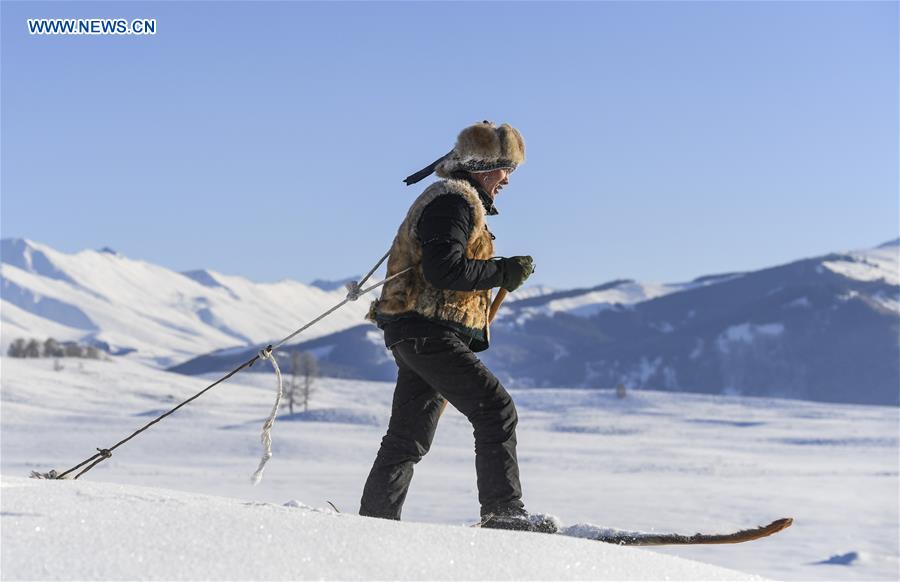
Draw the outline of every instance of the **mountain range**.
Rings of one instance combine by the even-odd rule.
[[[628,388],[777,397],[869,404],[900,404],[900,243],[900,238],[870,249],[827,254],[754,271],[704,276],[685,283],[659,284],[620,279],[584,289],[557,289],[541,286],[526,287],[509,295],[492,327],[492,348],[479,355],[506,385],[518,387],[607,387],[623,384]],[[344,299],[343,281],[255,283],[244,278],[208,270],[180,272],[122,256],[111,249],[66,254],[26,239],[3,239],[0,272],[3,350],[15,337],[48,337],[92,343],[111,353],[190,375],[223,371],[248,358],[262,345],[283,336]],[[375,291],[328,316],[282,351],[312,351],[325,375],[391,381],[397,370],[377,328],[362,320]]]
[[[159,367],[167,367],[216,349],[261,344],[286,335],[295,328],[342,300],[346,293],[337,288],[326,289],[289,280],[272,283],[256,283],[242,277],[222,274],[211,270],[176,271],[121,255],[108,248],[68,254],[26,239],[3,239],[0,243],[0,289],[4,352],[15,337],[52,337],[62,341],[79,341],[100,347],[115,355],[125,355]],[[303,334],[305,339],[336,332],[361,323],[369,301],[364,297],[340,309]]]

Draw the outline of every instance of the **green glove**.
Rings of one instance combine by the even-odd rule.
[[[516,256],[503,259],[503,281],[500,286],[510,292],[520,287],[534,271],[534,264],[532,256]]]

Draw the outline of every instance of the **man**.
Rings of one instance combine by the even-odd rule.
[[[410,185],[435,172],[440,177],[413,202],[392,244],[386,275],[410,270],[385,284],[380,299],[372,303],[368,318],[384,330],[385,342],[397,363],[398,373],[390,421],[362,494],[360,515],[399,519],[415,465],[429,449],[446,400],[467,417],[474,429],[477,480],[483,527],[548,531],[553,525],[524,511],[516,452],[516,409],[510,395],[474,353],[488,349],[490,339],[488,319],[493,287],[514,291],[534,272],[531,256],[493,257],[493,234],[489,231],[484,217],[498,214],[493,200],[508,182],[510,173],[524,161],[525,146],[521,134],[506,123],[498,127],[487,121],[463,129],[452,151],[405,181]]]

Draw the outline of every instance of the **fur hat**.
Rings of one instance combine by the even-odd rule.
[[[508,124],[504,124],[498,127],[487,120],[464,128],[460,133],[453,151],[436,167],[436,174],[445,179],[453,172],[459,170],[474,172],[485,172],[501,168],[506,168],[512,171],[525,160],[525,149],[524,140],[519,132]]]
[[[427,167],[408,177],[405,182],[409,185],[417,182],[433,172],[443,178],[448,178],[453,172],[461,170],[477,173],[503,168],[512,171],[525,160],[525,145],[521,134],[514,128],[506,123],[498,127],[488,120],[467,127],[460,132],[453,150]]]

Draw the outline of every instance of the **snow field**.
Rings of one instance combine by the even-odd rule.
[[[620,401],[611,390],[540,389],[512,391],[519,411],[519,455],[526,506],[532,511],[556,514],[566,526],[582,522],[643,531],[716,532],[756,526],[787,515],[796,518],[795,526],[774,537],[743,545],[634,550],[640,558],[626,562],[635,570],[554,570],[552,575],[536,566],[534,578],[665,578],[671,572],[641,570],[649,556],[683,557],[777,579],[892,580],[898,578],[898,412],[897,408],[633,391]],[[145,496],[113,485],[134,485],[235,498],[199,503],[159,501],[160,521],[171,506],[198,506],[185,515],[195,527],[211,519],[213,540],[227,528],[205,513],[218,503],[273,515],[300,515],[281,506],[290,500],[321,508],[331,500],[346,514],[339,517],[313,512],[303,519],[355,524],[346,532],[318,526],[329,535],[321,550],[346,570],[321,569],[310,577],[354,577],[359,570],[351,550],[381,555],[367,571],[386,578],[416,577],[411,570],[390,569],[385,563],[406,554],[391,546],[375,551],[359,545],[367,527],[391,527],[415,533],[399,537],[426,544],[422,531],[452,531],[451,549],[467,540],[472,530],[443,527],[477,522],[478,511],[471,426],[452,408],[443,416],[432,450],[419,465],[403,512],[405,524],[374,524],[352,517],[389,415],[392,384],[321,379],[310,412],[280,417],[273,430],[274,454],[261,484],[252,488],[249,479],[260,456],[259,431],[274,399],[274,375],[242,373],[127,444],[76,483],[13,482],[33,470],[66,469],[90,455],[98,447],[111,445],[157,414],[204,387],[211,380],[165,373],[128,360],[88,361],[54,372],[51,361],[2,359],[1,469],[13,485],[2,490],[3,572],[31,573],[15,548],[31,538],[31,526],[46,527],[70,510],[71,500],[98,496],[131,522],[125,500]],[[627,567],[592,542],[541,537],[522,546],[513,532],[482,532],[494,537],[515,536],[520,554],[485,549],[485,556],[511,555],[510,562],[525,564],[543,548],[574,542],[589,549],[563,562]],[[211,578],[227,555],[247,556],[270,551],[249,543],[243,554],[223,540],[223,554],[197,547],[192,568],[209,567],[209,576],[188,567],[184,577]],[[103,545],[83,554],[76,578],[129,577],[127,569],[104,574],[103,554],[113,549]],[[463,578],[501,578],[499,569],[469,574],[460,566],[444,566],[422,577],[436,578],[445,570]],[[238,530],[247,527],[243,513],[227,511]],[[296,535],[290,517],[274,539]],[[46,555],[70,552],[58,536]],[[156,492],[149,496],[178,500],[188,493]],[[174,532],[172,547],[191,547]],[[39,510],[46,490],[60,486]],[[527,577],[524,570],[511,570],[508,578]],[[239,579],[239,564],[226,569]],[[20,514],[37,513],[36,524]],[[855,557],[819,563],[855,553]],[[127,560],[112,560],[124,569]],[[147,506],[134,512],[154,513]],[[158,569],[160,579],[172,573]]]

